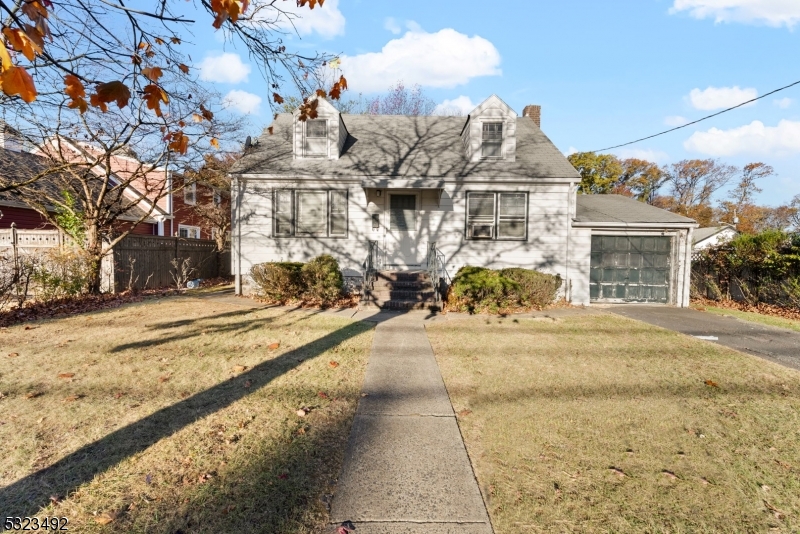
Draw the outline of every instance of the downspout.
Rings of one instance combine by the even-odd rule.
[[[570,267],[570,255],[571,241],[572,223],[573,191],[574,183],[570,181],[568,189],[567,218],[566,222],[567,226],[566,245],[565,268],[564,293],[567,302],[571,303],[571,290]]]
[[[235,176],[232,177],[233,186],[232,188],[235,193],[235,197],[231,205],[233,211],[232,218],[232,222],[236,225],[235,228],[233,243],[234,253],[232,256],[235,279],[235,294],[241,295],[241,244],[241,221],[239,220],[240,210],[240,192],[239,179]]]

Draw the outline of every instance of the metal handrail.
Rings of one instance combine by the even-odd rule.
[[[436,248],[436,242],[428,242],[427,269],[433,285],[434,293],[434,297],[437,303],[441,303],[443,295],[450,283],[450,278],[447,272],[445,262],[445,256],[440,250]]]
[[[368,289],[372,289],[380,263],[378,245],[378,241],[368,241],[368,255],[363,265],[364,271],[362,285],[362,291],[366,291]]]

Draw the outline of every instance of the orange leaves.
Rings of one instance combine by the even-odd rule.
[[[299,7],[304,7],[305,5],[309,5],[309,8],[313,10],[315,6],[317,4],[321,7],[323,6],[324,2],[324,0],[298,0],[298,3]]]
[[[178,65],[179,71],[180,69],[182,73],[188,75],[190,70],[188,66],[182,63]]]
[[[719,385],[715,382],[711,380],[705,380],[704,383],[706,385],[713,388],[719,388]]]
[[[210,141],[211,146],[212,146],[217,149],[219,149],[219,142],[216,138],[212,138]]]
[[[156,85],[154,84],[149,84],[143,90],[143,98],[147,105],[148,109],[154,110],[157,117],[162,117],[162,113],[160,106],[161,102],[168,103],[169,99],[165,91]]]
[[[347,90],[347,81],[344,76],[340,76],[339,81],[335,82],[329,93],[331,99],[336,100],[340,99],[341,91]]]
[[[142,74],[146,77],[153,82],[157,82],[160,77],[161,77],[163,73],[161,68],[157,67],[150,67],[142,69]]]
[[[12,28],[3,28],[3,34],[11,45],[13,49],[23,54],[29,61],[33,61],[36,54],[42,55],[42,42],[41,37],[36,34],[36,29],[29,26],[36,38],[32,38],[23,30]]]
[[[4,93],[9,96],[18,95],[27,103],[31,103],[36,99],[37,93],[33,79],[30,75],[24,68],[17,66],[11,66],[7,68],[3,67],[2,75],[0,73],[0,84]]]
[[[278,93],[274,92],[273,94],[273,98],[274,102],[278,104],[282,104],[284,101],[284,100]]]
[[[248,0],[211,0],[211,10],[215,15],[215,19],[213,23],[214,28],[219,29],[226,20],[230,19],[233,24],[238,20],[239,16],[246,11],[249,3]]]
[[[304,121],[308,119],[315,119],[318,115],[317,111],[318,103],[318,99],[308,100],[310,99],[305,99],[298,109],[300,113],[298,117],[299,121]]]
[[[165,136],[165,140],[169,141],[168,146],[169,149],[184,155],[188,149],[189,142],[189,138],[181,131],[177,131],[175,132],[170,132]]]
[[[96,90],[95,94],[91,95],[90,100],[92,106],[99,107],[103,112],[107,111],[107,103],[115,102],[120,109],[127,105],[131,95],[129,88],[119,81],[111,81],[113,82],[102,83],[98,84]]]
[[[65,94],[72,99],[68,104],[68,107],[72,109],[79,109],[81,114],[85,113],[88,109],[88,105],[85,99],[86,96],[85,89],[81,81],[74,74],[69,74],[64,77],[65,89]]]
[[[201,104],[200,107],[201,114],[204,120],[212,121],[214,116],[212,112],[207,109]]]
[[[321,98],[327,98],[327,92],[322,89],[317,89],[316,91],[316,95]]]

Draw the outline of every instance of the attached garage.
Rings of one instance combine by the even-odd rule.
[[[590,303],[654,303],[688,306],[691,263],[691,233],[697,226],[694,220],[618,195],[578,195],[573,228],[586,230],[591,243],[588,270]]]

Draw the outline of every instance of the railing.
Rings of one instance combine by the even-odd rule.
[[[367,289],[372,289],[374,281],[375,281],[377,272],[382,266],[378,245],[378,241],[368,241],[368,255],[363,265],[364,271],[363,276],[362,291],[365,293]]]
[[[436,242],[428,242],[427,269],[433,285],[434,294],[437,304],[441,302],[448,287],[451,281],[446,269],[445,258],[444,254],[436,247]]]

